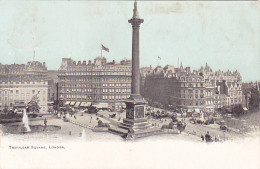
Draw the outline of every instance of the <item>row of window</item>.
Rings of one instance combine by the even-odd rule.
[[[192,77],[194,78],[188,77],[181,77],[180,80],[182,81],[195,82],[202,82],[205,80],[201,78],[196,78]]]
[[[181,87],[191,87],[189,88],[198,87],[204,87],[204,84],[202,83],[181,83]]]
[[[131,71],[131,67],[130,66],[126,67],[113,66],[109,67],[105,66],[100,67],[98,66],[94,68],[90,68],[79,71],[80,70],[76,71],[75,69],[70,69],[71,72],[66,72],[66,74],[71,75],[86,75],[86,74],[91,72],[97,74],[101,72],[113,70],[114,71]]]
[[[90,84],[92,83],[88,84],[67,84],[64,83],[60,84],[60,87],[92,87],[90,86],[95,87],[100,87],[101,84]],[[129,83],[105,83],[101,85],[104,87],[124,87],[129,86],[130,88],[131,84]]]
[[[131,89],[103,89],[103,93],[109,93],[107,92],[111,93],[115,93],[113,92],[119,93],[123,92],[121,93],[130,92],[131,92]]]
[[[9,102],[13,102],[13,100],[14,102],[13,97],[2,97],[4,98],[0,97],[0,101]],[[21,100],[26,100],[26,102],[28,102],[33,98],[31,97],[30,97],[26,96],[28,97],[23,96],[19,98]],[[46,100],[46,98],[45,97],[41,97],[39,101],[41,102],[41,101],[45,102]],[[18,99],[17,97],[15,98]]]
[[[0,82],[0,84],[47,84],[47,82]]]
[[[103,86],[106,87],[104,86],[108,87],[108,86],[113,87],[116,86],[114,87],[119,87],[123,86],[121,87],[131,86],[131,83],[104,83]]]
[[[90,78],[92,77],[87,78],[71,77],[60,77],[60,79],[59,77],[60,81],[67,81],[71,82],[76,81],[94,82],[108,82],[112,81],[121,82],[131,82],[131,78],[129,77],[125,77],[119,78],[115,77],[111,78]]]
[[[188,101],[185,101],[181,102],[181,105],[186,106],[195,106],[204,105],[204,102],[203,101],[197,102]]]
[[[69,75],[73,76],[78,75],[90,75],[88,76],[95,75],[93,76],[100,75],[129,75],[127,76],[131,75],[131,71],[103,71],[101,72],[85,72],[69,73],[65,73],[62,75]],[[61,73],[60,73],[61,75],[63,74]]]
[[[7,90],[3,91],[0,91],[0,94],[4,94],[4,95],[16,93],[14,94],[26,94],[24,93],[29,94],[38,94],[36,93],[40,94],[41,92],[39,89],[38,91],[34,90],[28,91],[27,89],[27,92],[26,92],[22,90]],[[44,89],[42,92],[44,95],[46,93]]]
[[[60,98],[69,99],[89,99],[87,100],[95,99],[99,99],[99,96],[83,95],[65,95],[62,94],[61,93]],[[102,95],[102,99],[104,100],[108,100],[113,99],[111,100],[117,99],[117,100],[129,98],[131,96],[129,95]]]
[[[180,90],[181,95],[182,94],[185,93],[183,94],[187,93],[191,93],[189,94],[195,93],[199,93],[203,94],[204,93],[203,90],[200,90],[190,89],[188,90]]]
[[[235,92],[237,91],[233,92],[229,92],[230,96],[241,96],[242,94],[242,92],[241,91]]]
[[[180,96],[180,97],[186,99],[184,98],[188,99],[192,99],[197,98],[195,99],[204,98],[204,95],[203,94],[199,95],[198,94],[192,95],[187,95],[183,94],[181,95]]]
[[[122,99],[125,99],[130,97],[130,95],[114,95],[116,96],[112,95],[103,95],[102,98],[104,100],[109,100],[118,99],[116,100],[120,99],[118,100]]]

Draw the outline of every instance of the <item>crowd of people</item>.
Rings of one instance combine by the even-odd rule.
[[[206,141],[207,142],[215,142],[213,141],[217,142],[221,141],[220,138],[219,134],[218,136],[215,136],[215,138],[211,138],[213,137],[209,134],[209,131],[208,130],[204,137],[203,133],[201,136],[202,142]]]

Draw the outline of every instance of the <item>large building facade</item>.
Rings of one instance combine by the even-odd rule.
[[[208,112],[213,112],[223,107],[230,107],[238,104],[242,104],[242,92],[241,88],[242,82],[242,78],[238,71],[231,72],[231,71],[224,72],[222,71],[213,72],[211,68],[207,65],[197,70],[190,71],[190,67],[183,68],[182,64],[178,67],[170,66],[168,65],[163,68],[159,66],[149,71],[145,74],[144,83],[142,91],[143,96],[151,100],[161,103],[165,105],[171,105],[176,108],[189,112],[195,111],[196,109],[201,110]]]
[[[6,108],[8,109],[12,109],[21,104],[25,106],[33,97],[33,96],[37,95],[39,101],[38,103],[40,107],[40,112],[48,112],[47,101],[48,90],[47,73],[47,68],[45,64],[37,61],[33,61],[26,64],[16,64],[6,65],[0,64],[0,109],[2,110]]]
[[[131,90],[131,61],[127,60],[122,60],[119,64],[114,61],[108,63],[105,57],[97,57],[94,62],[88,61],[89,62],[83,61],[84,62],[78,61],[77,63],[70,58],[63,58],[62,63],[59,69],[58,74],[58,90],[59,100],[63,102],[64,105],[79,106],[89,104],[107,103],[108,108],[118,108],[122,107],[123,103],[130,96]]]

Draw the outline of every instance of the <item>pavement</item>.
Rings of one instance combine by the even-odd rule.
[[[86,133],[86,140],[122,140],[122,138],[116,135],[112,134],[108,132],[93,132],[91,129],[98,125],[98,120],[102,120],[102,122],[107,123],[114,125],[117,125],[122,122],[126,115],[125,111],[121,113],[115,112],[103,111],[99,111],[98,115],[94,115],[83,113],[83,117],[81,112],[76,113],[75,116],[69,117],[69,121],[70,120],[77,123],[74,124],[70,122],[64,122],[61,118],[47,117],[47,125],[54,125],[61,126],[61,130],[50,132],[46,131],[41,133],[36,136],[36,134],[30,134],[36,137],[43,137],[39,135],[47,136],[50,138],[67,138],[65,139],[73,138],[77,138],[81,137],[83,131]],[[221,140],[234,140],[243,136],[243,135],[233,132],[224,132],[220,130],[219,125],[215,124],[206,125],[194,124],[190,123],[188,118],[186,118],[185,121],[187,125],[185,130],[180,134],[176,135],[168,134],[163,134],[154,136],[150,136],[147,138],[141,138],[141,140],[160,139],[180,139],[197,141],[201,141],[201,135],[205,135],[208,130],[214,140],[214,137],[219,135]],[[162,120],[158,119],[148,118],[148,122],[152,124],[157,127],[162,127],[163,125],[167,125],[171,122],[171,118],[163,118]],[[44,125],[44,118],[30,118],[30,125]],[[109,115],[115,114],[117,115],[113,118],[110,118]],[[155,108],[155,111],[160,110],[157,108]],[[178,120],[182,120],[179,117]]]

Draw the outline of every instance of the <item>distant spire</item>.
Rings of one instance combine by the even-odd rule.
[[[136,18],[136,19],[140,19],[137,7],[137,0],[135,0],[134,4],[133,15],[133,19]]]
[[[35,59],[35,51],[34,49],[33,62]]]
[[[259,87],[259,83],[257,81],[256,83],[257,91],[260,91]]]

